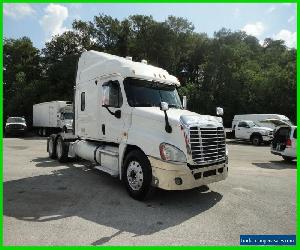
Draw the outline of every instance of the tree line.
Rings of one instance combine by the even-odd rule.
[[[193,24],[186,19],[178,17],[170,16],[163,22],[155,21],[152,16],[134,15],[123,20],[119,20],[108,15],[100,14],[91,21],[73,20],[72,29],[54,37],[40,50],[34,47],[30,39],[26,37],[15,39],[5,38],[3,48],[3,91],[4,119],[8,116],[25,116],[30,124],[32,120],[32,106],[36,103],[54,100],[72,100],[78,58],[84,50],[97,50],[121,56],[132,56],[135,61],[146,59],[149,64],[161,67],[179,78],[182,84],[178,91],[181,96],[186,95],[188,99],[188,109],[201,114],[210,114],[214,115],[216,106],[224,107],[224,125],[229,127],[235,114],[259,113],[272,113],[283,114],[289,117],[292,121],[296,122],[296,49],[287,48],[282,40],[265,39],[262,45],[258,39],[241,31],[232,31],[224,28],[214,33],[213,37],[209,37],[204,33],[195,32]]]

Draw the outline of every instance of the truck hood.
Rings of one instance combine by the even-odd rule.
[[[201,115],[197,113],[186,110],[170,108],[170,109],[166,111],[169,119],[170,124],[177,124],[180,122],[186,124],[184,125],[199,124],[206,124],[208,123],[213,124],[217,126],[223,126],[222,122],[222,118],[208,115]],[[136,107],[133,113],[136,115],[141,116],[148,119],[155,120],[159,122],[165,122],[165,118],[163,110],[162,112],[159,107]]]

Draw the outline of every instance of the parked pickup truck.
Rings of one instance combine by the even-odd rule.
[[[25,119],[26,118],[20,117],[9,117],[6,122],[5,129],[5,135],[11,134],[9,135],[16,134],[25,134],[27,130],[27,125]]]
[[[242,120],[233,125],[232,129],[234,133],[234,138],[238,139],[251,141],[253,145],[258,146],[262,143],[269,143],[272,141],[273,137],[273,130],[270,128],[266,127],[262,127],[258,125],[254,122],[249,120]]]

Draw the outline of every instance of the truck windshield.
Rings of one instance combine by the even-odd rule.
[[[158,82],[139,79],[131,78],[126,78],[124,81],[124,85],[128,103],[131,107],[160,107],[160,102],[167,102],[170,108],[182,108],[181,102],[179,97],[175,86],[171,85],[163,84]]]
[[[65,119],[73,119],[73,113],[65,113],[63,114],[64,118]]]
[[[24,123],[25,121],[25,119],[20,117],[11,117],[7,119],[7,122],[10,123]]]

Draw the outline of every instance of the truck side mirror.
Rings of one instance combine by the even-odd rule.
[[[114,113],[115,117],[119,119],[120,117],[121,119],[121,110],[116,110]]]
[[[185,96],[183,96],[183,109],[187,109],[187,97]]]
[[[217,106],[216,111],[217,116],[223,116],[224,113],[223,108],[219,107],[218,108]]]
[[[169,108],[168,103],[164,102],[161,102],[161,103],[160,107],[161,105],[160,109],[163,111],[167,111]]]

